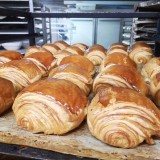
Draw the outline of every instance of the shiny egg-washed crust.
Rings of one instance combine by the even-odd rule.
[[[94,80],[93,85],[93,89],[94,93],[97,93],[98,90],[102,88],[108,87],[109,86],[122,87],[132,89],[137,91],[138,92],[142,93],[144,95],[148,95],[148,88],[142,77],[138,72],[137,70],[129,68],[129,67],[121,65],[110,65],[110,66],[105,68],[102,72],[98,74],[96,78]]]
[[[82,43],[76,43],[71,46],[75,46],[79,48],[84,52],[88,49],[88,46]]]
[[[102,61],[106,56],[107,50],[102,46],[97,44],[95,45],[94,45],[88,48],[87,52],[86,50],[86,55],[85,55],[95,66],[100,65]]]
[[[2,64],[8,62],[12,60],[19,60],[23,58],[23,57],[20,52],[9,50],[5,51],[1,51],[0,54],[0,64]]]
[[[130,59],[129,56],[128,56],[124,54],[118,53],[120,52],[115,52],[114,54],[110,54],[106,56],[106,57],[101,64],[100,69],[99,67],[99,72],[101,72],[106,67],[109,65],[115,64],[127,66],[133,69],[136,69],[137,68],[135,62]]]
[[[153,102],[146,97],[139,93],[133,90],[122,88],[114,87],[110,87],[105,89],[100,90],[92,100],[90,106],[89,104],[88,110],[87,121],[89,129],[93,136],[107,144],[117,147],[128,148],[132,148],[136,147],[145,141],[149,144],[154,144],[154,139],[153,141],[152,136],[160,136],[160,112]]]
[[[146,63],[152,58],[153,54],[152,50],[150,46],[144,42],[136,42],[131,48],[129,53],[129,57],[137,64],[144,64]]]
[[[64,49],[64,50],[69,52],[73,54],[82,55],[84,55],[84,53],[79,47],[75,46],[69,46]]]
[[[6,79],[2,78],[0,78],[0,114],[1,114],[9,108],[11,107],[16,96],[16,93],[14,88],[12,82]]]
[[[91,89],[92,83],[93,81],[91,75],[84,69],[80,67],[75,64],[69,63],[71,64],[65,64],[57,67],[51,70],[51,73],[50,71],[49,77],[60,79],[64,79],[69,81],[73,83],[78,86],[81,90],[85,92],[86,95],[88,95]]]
[[[68,63],[72,63],[77,65],[83,68],[88,71],[91,75],[94,75],[95,71],[95,68],[93,64],[90,60],[83,56],[79,55],[72,55],[64,58],[63,59],[60,63],[59,65],[67,64]]]
[[[53,43],[60,48],[62,50],[69,46],[70,45],[63,41],[57,41]]]
[[[113,43],[109,48],[109,50],[111,50],[115,48],[123,49],[123,50],[127,51],[128,49],[128,45],[127,45],[120,43]]]
[[[20,60],[14,60],[4,64],[0,66],[0,77],[10,80],[13,84],[15,88],[16,91],[18,92],[24,88],[25,87],[34,82],[42,78],[43,72],[30,60],[26,59],[22,59]]]
[[[32,46],[28,47],[25,53],[25,56],[28,56],[33,53],[38,52],[46,52],[46,49],[38,46]]]
[[[49,70],[56,65],[56,59],[51,53],[47,52],[36,52],[30,55],[25,57],[27,59],[29,59],[34,62],[37,66],[41,67],[41,66],[47,71]]]
[[[62,134],[66,133],[75,128],[79,126],[84,119],[86,115],[87,98],[83,92],[74,84],[66,80],[55,79],[53,78],[47,78],[49,79],[42,80],[27,87],[21,92],[18,95],[15,100],[13,105],[13,109],[18,125],[23,128],[34,133],[42,132],[46,134]]]
[[[57,45],[53,44],[44,44],[42,47],[48,51],[53,54],[54,57],[55,53],[56,55],[58,51],[61,50]]]

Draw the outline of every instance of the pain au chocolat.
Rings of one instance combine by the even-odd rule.
[[[160,112],[153,102],[145,96],[133,90],[124,88],[112,87],[100,90],[92,100],[88,108],[87,121],[89,129],[93,136],[105,143],[116,147],[129,148],[133,148],[139,145],[144,141],[149,144],[154,144],[154,139],[153,141],[152,136],[156,136],[160,137]]]
[[[47,134],[64,134],[70,131],[79,126],[84,119],[86,115],[87,98],[84,92],[78,87],[74,84],[66,80],[57,79],[51,78],[47,78],[49,79],[42,80],[30,85],[20,92],[16,98],[13,105],[13,111],[15,115],[17,123],[20,127],[31,132],[36,133],[41,132]]]

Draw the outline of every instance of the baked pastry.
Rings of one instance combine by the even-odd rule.
[[[20,52],[9,50],[4,51],[0,52],[0,64],[2,64],[8,62],[12,60],[18,60],[22,58],[22,56]]]
[[[118,52],[117,53],[115,52],[114,54],[110,54],[106,56],[106,57],[102,62],[100,66],[99,71],[100,73],[105,68],[111,65],[117,64],[122,65],[129,67],[133,69],[136,69],[136,65],[135,62],[130,59],[129,56],[126,55]]]
[[[133,45],[132,45],[130,50],[129,57],[137,64],[144,64],[148,62],[150,58],[151,59],[153,55],[153,53],[151,48],[147,43],[143,42],[139,41],[141,42],[137,42]]]
[[[129,68],[129,67],[122,65],[111,65],[103,70],[102,72],[98,74],[93,83],[93,90],[95,94],[96,92],[102,88],[107,88],[105,87],[111,86],[127,88],[135,90],[138,92],[142,93],[143,95],[147,95],[148,93],[148,88],[142,77],[138,72],[137,70]]]
[[[86,56],[95,66],[100,65],[103,59],[105,58],[107,51],[103,46],[97,44],[92,46],[86,51]]]
[[[60,62],[59,66],[60,65],[71,63],[76,64],[76,65],[81,67],[88,71],[91,75],[94,75],[95,71],[95,68],[92,62],[85,57],[80,55],[70,55],[70,56],[63,58],[64,59]]]
[[[1,114],[9,108],[10,108],[13,103],[14,99],[15,99],[16,93],[14,88],[12,82],[6,79],[2,78],[0,78],[0,114]]]
[[[42,132],[46,134],[64,134],[79,126],[84,119],[86,115],[87,98],[83,92],[74,84],[66,80],[63,80],[50,78],[48,79],[42,80],[30,85],[20,92],[16,98],[13,105],[13,111],[15,115],[17,123],[22,128],[31,132],[36,133]]]
[[[92,100],[88,108],[87,121],[89,129],[93,136],[107,144],[117,147],[128,148],[133,148],[138,146],[144,141],[149,144],[154,144],[154,139],[153,141],[152,136],[156,136],[160,137],[160,113],[156,106],[148,98],[141,94],[133,90],[123,88],[119,88],[115,87],[116,88],[107,88],[99,91],[96,95]]]
[[[64,41],[57,41],[53,43],[60,48],[62,50],[69,46],[69,44],[68,44]]]
[[[71,46],[75,46],[79,48],[84,52],[88,49],[88,46],[82,43],[76,43]]]
[[[125,50],[119,47],[115,47],[117,48],[112,48],[108,50],[107,55],[111,54],[118,53],[124,54],[128,56],[128,52]]]
[[[47,52],[36,52],[32,54],[29,54],[31,55],[25,57],[25,59],[28,59],[32,61],[44,74],[44,75],[52,68],[56,65],[57,61],[56,59],[51,53]]]
[[[123,49],[125,51],[129,50],[128,49],[128,45],[127,45],[120,43],[114,43],[110,46],[109,50],[116,48]]]
[[[59,50],[61,50],[57,45],[53,44],[44,44],[42,47],[48,51],[53,54],[53,56],[58,53]]]
[[[42,79],[41,78],[43,74],[39,68],[30,60],[26,59],[23,59],[19,60],[14,60],[6,63],[0,66],[0,77],[10,80],[13,84],[16,91],[17,92],[18,92],[23,89],[23,88],[36,81],[40,79]]]
[[[86,70],[79,66],[78,66],[75,64],[69,63],[71,64],[65,64],[57,67],[51,70],[50,74],[49,72],[49,77],[60,79],[64,79],[69,81],[77,85],[81,90],[85,92],[86,95],[88,95],[91,89],[92,83],[93,81],[91,75]]]
[[[141,75],[143,76],[146,83],[149,84],[150,84],[151,79],[157,74],[160,73],[160,57],[153,57],[155,58],[151,58],[143,67],[141,71]]]
[[[66,47],[64,50],[69,52],[73,54],[82,55],[84,55],[84,53],[79,47],[75,46],[68,46],[70,47]]]
[[[25,56],[28,56],[33,53],[38,52],[46,52],[46,49],[38,46],[32,46],[28,47],[25,53]]]
[[[64,50],[61,50],[56,54],[54,56],[57,60],[57,64],[58,66],[63,59],[64,58],[69,56],[73,54],[68,51]]]

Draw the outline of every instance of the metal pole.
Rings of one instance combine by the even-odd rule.
[[[160,56],[160,41],[155,41],[154,55],[156,56]],[[160,37],[160,17],[157,21],[157,37]]]
[[[33,35],[34,33],[34,20],[31,16],[29,19],[28,17],[28,29],[29,35]],[[31,38],[29,39],[30,45],[31,46],[35,45],[35,38]]]
[[[93,39],[92,44],[94,44],[92,45],[97,44],[97,36],[98,22],[98,18],[94,18],[93,21],[93,30],[92,34],[93,32],[92,36],[93,34],[92,39]]]

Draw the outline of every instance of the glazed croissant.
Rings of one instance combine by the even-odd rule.
[[[38,52],[46,52],[46,49],[43,48],[38,46],[31,46],[29,47],[28,47],[25,53],[25,56],[28,56],[33,53]]]
[[[0,66],[0,77],[10,80],[13,84],[16,91],[17,92],[18,92],[23,89],[23,88],[36,81],[40,79],[42,79],[41,78],[43,74],[39,68],[31,61],[26,59],[23,59],[19,60],[14,60],[6,63]]]
[[[75,46],[79,48],[84,52],[88,49],[88,46],[82,43],[76,43],[71,46]]]
[[[63,58],[64,59],[60,62],[59,66],[60,65],[71,63],[76,64],[76,65],[81,67],[88,71],[90,74],[91,75],[93,76],[95,72],[95,68],[93,64],[90,60],[83,56],[79,55],[70,55],[70,56]]]
[[[136,64],[129,58],[130,57],[126,55],[118,52],[113,53],[115,54],[110,54],[106,56],[106,57],[102,62],[99,69],[99,72],[102,72],[104,69],[105,68],[110,65],[118,64],[119,65],[123,65],[129,67],[133,69],[136,69]]]
[[[22,59],[22,56],[20,52],[9,50],[4,51],[0,52],[0,64],[1,64],[14,60],[18,60]]]
[[[55,45],[59,47],[60,49],[61,50],[62,50],[69,46],[65,41],[57,41],[53,43]]]
[[[120,43],[114,43],[109,47],[109,51],[110,50],[118,48],[123,50],[126,51],[128,50],[128,46],[124,44]]]
[[[47,52],[37,52],[30,54],[31,55],[25,57],[25,59],[28,59],[32,61],[43,73],[44,76],[51,68],[52,68],[56,65],[57,61],[55,57],[53,57],[53,55],[51,53]]]
[[[96,78],[94,79],[93,86],[93,92],[95,93],[102,88],[107,88],[105,87],[111,86],[127,88],[135,90],[138,92],[142,93],[143,95],[147,95],[148,93],[148,88],[142,77],[138,72],[137,70],[129,68],[129,67],[122,65],[110,65],[110,66],[105,68],[102,72],[98,74]]]
[[[93,81],[91,75],[84,69],[74,64],[70,63],[71,64],[65,64],[57,67],[51,70],[51,73],[50,71],[49,77],[60,79],[64,79],[69,81],[73,83],[78,86],[81,90],[85,92],[86,95],[88,95],[91,89],[91,86]]]
[[[13,103],[14,100],[16,96],[16,93],[14,88],[12,82],[6,79],[2,78],[0,78],[0,114],[1,114],[9,108],[10,108]]]
[[[48,51],[53,54],[53,56],[58,53],[59,50],[61,50],[57,45],[53,44],[44,44],[42,47]]]
[[[79,47],[75,46],[69,46],[64,49],[64,50],[69,52],[73,54],[82,55],[84,55],[84,53]]]
[[[128,52],[122,48],[120,47],[112,47],[114,48],[110,48],[107,52],[107,55],[111,54],[118,53],[124,54],[128,56]]]
[[[100,65],[103,59],[105,58],[107,51],[103,46],[97,44],[92,46],[86,51],[86,56],[95,66]]]
[[[153,141],[152,136],[160,136],[160,113],[156,106],[146,97],[141,94],[129,89],[114,87],[116,88],[108,88],[101,90],[96,95],[92,100],[88,108],[87,121],[89,129],[93,136],[107,144],[117,147],[128,148],[133,148],[137,146],[145,140],[148,144],[154,144],[154,139]]]
[[[84,119],[86,115],[87,98],[83,92],[74,84],[66,80],[63,80],[50,78],[48,79],[42,80],[30,85],[20,92],[16,98],[13,105],[13,111],[15,115],[17,123],[20,127],[31,132],[36,133],[42,132],[46,134],[64,134],[79,126]]]
[[[153,54],[152,50],[150,46],[144,42],[139,41],[141,42],[136,42],[135,44],[131,46],[131,51],[130,49],[129,57],[137,64],[144,64],[148,62],[148,60],[152,58]]]

